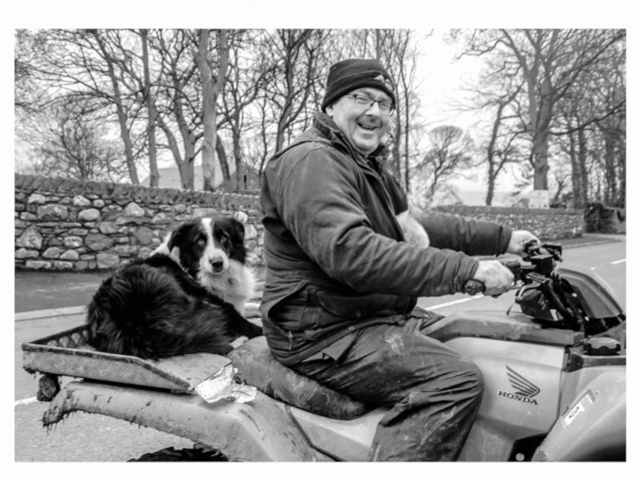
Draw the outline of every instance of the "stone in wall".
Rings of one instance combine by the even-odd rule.
[[[43,238],[36,226],[32,225],[27,228],[19,237],[16,242],[16,246],[21,247],[35,249],[39,250],[43,244]]]
[[[68,249],[80,247],[83,245],[83,240],[81,237],[77,236],[66,236],[63,241],[63,245]]]
[[[110,222],[102,222],[97,225],[98,228],[101,233],[106,234],[110,234],[117,233],[118,231],[118,227],[116,223],[112,222],[108,221]]]
[[[119,245],[113,248],[119,255],[129,256],[133,255],[137,255],[139,248],[138,246],[128,245]]]
[[[17,259],[21,259],[38,258],[39,254],[40,253],[36,250],[31,250],[23,248],[21,248],[15,251],[15,258]]]
[[[245,226],[245,240],[253,240],[257,238],[258,234],[256,229],[253,225],[247,224]]]
[[[140,225],[144,222],[142,218],[133,217],[129,217],[121,216],[123,217],[118,217],[116,221],[116,224],[120,226],[122,225],[126,225],[131,224]]]
[[[78,213],[78,220],[88,222],[92,222],[100,218],[100,210],[93,208],[89,209],[83,210]]]
[[[53,247],[49,248],[42,254],[43,258],[51,259],[55,259],[59,258],[62,253],[61,249],[57,247]]]
[[[77,195],[73,197],[72,203],[74,206],[83,207],[91,206],[92,202],[88,199],[85,197],[81,195]]]
[[[31,260],[27,260],[25,266],[29,269],[39,270],[42,269],[51,269],[51,263],[47,261]]]
[[[60,260],[66,260],[75,261],[79,260],[80,255],[77,251],[73,250],[68,250],[64,252],[63,252],[61,256],[60,255]]]
[[[96,258],[97,260],[97,268],[102,269],[111,269],[119,265],[120,261],[118,255],[111,254],[107,253],[99,253]]]
[[[137,203],[133,202],[130,202],[124,209],[124,214],[131,217],[141,217],[145,216],[145,212]]]
[[[113,246],[114,242],[111,238],[101,234],[97,234],[89,233],[85,238],[84,243],[90,250],[95,251],[101,251],[110,249]]]
[[[28,204],[45,204],[46,200],[45,196],[37,193],[32,193],[29,197],[27,201]]]
[[[132,232],[138,243],[142,245],[146,245],[150,244],[154,237],[154,231],[147,227],[140,227],[132,230]]]
[[[73,263],[69,262],[57,260],[53,262],[53,268],[57,270],[69,270],[73,268]]]
[[[215,216],[220,215],[220,211],[214,208],[206,208],[196,207],[194,208],[193,208],[191,216],[195,218],[200,217],[211,216]]]
[[[171,223],[171,220],[165,213],[161,212],[157,214],[151,219],[151,223],[155,225],[156,224],[167,224]]]
[[[53,205],[47,205],[41,206],[37,208],[37,218],[42,221],[48,221],[65,220],[69,218],[69,211],[67,207],[59,205],[51,204]]]

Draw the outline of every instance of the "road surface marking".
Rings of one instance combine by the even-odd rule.
[[[70,307],[54,309],[20,312],[15,314],[15,321],[42,319],[54,317],[82,314],[85,310],[87,306],[77,306],[75,307]]]
[[[31,397],[29,398],[28,398],[16,401],[14,406],[16,407],[18,406],[27,405],[33,403],[38,402],[37,398],[35,397]]]
[[[466,298],[446,303],[433,306],[428,306],[422,307],[428,310],[431,310],[445,307],[470,301],[476,299],[484,297],[481,293],[470,298]]]
[[[619,260],[617,261],[611,262],[611,265],[620,264],[618,263],[626,262],[626,259],[621,259],[623,260]]]

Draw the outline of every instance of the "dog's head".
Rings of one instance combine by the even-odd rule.
[[[244,244],[244,224],[246,220],[246,214],[239,213],[231,217],[206,217],[194,219],[182,224],[170,233],[162,244],[153,253],[163,253],[170,256],[176,261],[193,277],[197,279],[203,277],[220,275],[228,269],[230,261],[236,261],[244,265],[246,257],[246,250]]]

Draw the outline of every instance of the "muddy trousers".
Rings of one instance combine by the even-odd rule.
[[[292,366],[295,370],[335,389],[372,404],[392,407],[378,425],[368,459],[372,461],[455,461],[459,455],[479,409],[483,388],[482,376],[477,366],[439,342],[421,334],[421,319],[411,318],[402,325],[377,325],[354,332],[353,343],[336,359],[326,355]]]

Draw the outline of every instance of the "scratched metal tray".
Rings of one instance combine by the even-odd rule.
[[[192,392],[195,387],[232,362],[225,357],[206,353],[191,354],[172,357],[158,361],[145,360],[138,357],[105,353],[97,351],[87,344],[88,333],[86,325],[82,325],[32,342],[27,342],[22,345],[23,355],[23,368],[30,373],[40,372],[63,376],[77,377],[103,381],[187,392]]]

